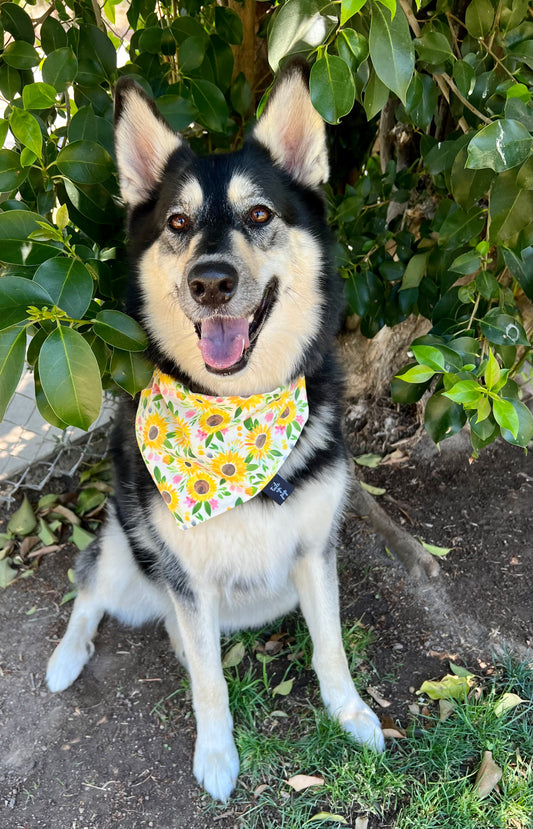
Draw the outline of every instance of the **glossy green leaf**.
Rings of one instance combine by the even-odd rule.
[[[78,61],[72,49],[68,45],[55,50],[48,55],[42,66],[42,73],[43,81],[50,85],[59,92],[63,91],[68,83],[72,83],[75,79],[78,71]]]
[[[27,319],[27,306],[45,307],[51,308],[54,302],[46,290],[29,279],[22,277],[6,275],[0,278],[0,328],[5,329]]]
[[[453,70],[453,77],[457,87],[461,93],[465,98],[469,98],[475,86],[475,82],[476,76],[475,71],[471,65],[465,60],[457,60],[454,65]]]
[[[486,338],[492,343],[502,345],[528,345],[529,343],[523,327],[515,318],[495,308],[488,312],[480,322],[481,331]]]
[[[242,43],[243,35],[243,27],[242,22],[238,14],[232,9],[227,7],[215,5],[215,27],[219,36],[229,44],[238,45]]]
[[[526,448],[533,438],[533,415],[527,406],[521,401],[517,399],[510,399],[508,402],[512,405],[518,420],[518,425],[514,433],[503,425],[501,432],[504,439],[509,443]]]
[[[42,24],[40,29],[41,47],[47,55],[57,49],[67,46],[67,35],[60,22],[50,15],[46,19]]]
[[[109,344],[128,351],[143,351],[147,345],[147,340],[146,335],[141,327],[137,322],[127,315],[119,311],[113,310],[105,310],[98,313],[95,318],[94,327],[94,332],[103,340]]]
[[[475,287],[482,297],[488,300],[498,297],[500,288],[499,284],[495,277],[488,271],[482,271],[475,276]]]
[[[517,183],[517,169],[500,173],[494,181],[490,191],[489,204],[489,239],[491,243],[505,244],[514,237],[519,231],[530,223],[533,212],[533,191],[522,189]]]
[[[501,119],[484,127],[470,142],[468,146],[468,156],[466,167],[472,169],[489,168],[497,172],[502,172],[523,163],[530,153],[532,145],[532,137],[526,128],[516,120]]]
[[[452,272],[469,275],[479,270],[481,263],[481,257],[473,250],[464,253],[454,259],[450,265],[450,269]]]
[[[389,98],[389,88],[382,82],[373,68],[372,68],[369,79],[364,91],[364,95],[363,104],[368,120],[370,120],[382,110]]]
[[[157,104],[160,111],[163,116],[174,130],[179,131],[184,129],[192,123],[198,115],[191,101],[180,96],[168,94],[157,99]]]
[[[7,192],[18,189],[27,176],[27,170],[23,170],[21,163],[21,158],[19,154],[9,149],[0,149],[0,192]],[[0,250],[0,260],[3,254]]]
[[[24,108],[28,110],[39,110],[49,108],[55,104],[56,94],[55,88],[49,84],[41,82],[28,84],[23,88],[22,97]]]
[[[26,350],[26,328],[17,325],[0,330],[0,422],[3,418],[8,405],[16,389],[23,370]]]
[[[445,392],[442,393],[444,397],[457,403],[468,406],[477,406],[478,400],[484,393],[484,389],[480,384],[473,380],[462,380],[457,382]]]
[[[398,379],[402,380],[409,383],[420,383],[429,380],[435,373],[436,370],[426,365],[416,365],[409,368],[403,375],[398,375]]]
[[[114,163],[108,152],[100,145],[92,141],[83,140],[70,143],[61,150],[56,160],[57,166],[62,173],[75,182],[91,184],[105,181],[110,176],[114,169]]]
[[[328,14],[332,7],[328,0],[289,0],[277,11],[270,28],[268,57],[271,68],[276,72],[283,57],[293,53],[309,52],[323,43],[338,24],[338,18],[336,14]]]
[[[429,30],[414,40],[415,49],[421,60],[430,65],[438,65],[455,59],[449,42],[446,36],[441,32],[434,30]]]
[[[466,211],[477,205],[479,201],[486,198],[496,173],[490,168],[474,169],[466,168],[467,156],[467,148],[462,148],[458,153],[452,167],[450,179],[450,183],[452,194],[456,202]]]
[[[16,3],[3,3],[0,7],[0,19],[2,27],[14,37],[18,41],[24,41],[33,46],[35,38],[34,30],[31,17]]]
[[[408,87],[405,107],[406,111],[415,126],[425,130],[429,127],[435,115],[439,94],[438,88],[433,78],[426,74],[420,74],[415,72]]]
[[[350,28],[345,29],[341,29],[336,40],[336,45],[339,55],[354,72],[364,60],[368,57],[369,53],[368,41],[366,37],[360,33]]]
[[[465,20],[465,25],[469,34],[476,38],[482,38],[490,32],[493,24],[495,11],[493,6],[490,0],[471,0],[466,9]]]
[[[25,41],[18,40],[8,44],[2,53],[2,57],[6,64],[14,69],[25,70],[30,69],[35,66],[40,62],[40,56],[33,46]]]
[[[78,56],[80,67],[86,71],[89,67],[91,75],[112,81],[116,73],[117,51],[107,34],[95,25],[80,24]]]
[[[513,251],[503,247],[503,255],[505,263],[511,274],[517,281],[528,298],[533,301],[533,249],[531,248],[523,251],[520,257]]]
[[[223,132],[226,121],[229,116],[229,110],[224,96],[220,89],[214,84],[209,81],[196,79],[191,81],[191,90],[194,103],[197,109],[200,122],[208,128],[216,132]]]
[[[97,417],[100,411],[102,399],[102,389],[97,361],[89,345],[79,333],[71,328],[60,326],[49,335],[40,351],[38,365],[42,388],[50,406],[61,420],[71,425],[87,430]]]
[[[153,371],[153,366],[142,355],[137,352],[125,351],[115,348],[111,360],[110,372],[114,382],[132,396],[139,392],[149,384]]]
[[[46,261],[39,267],[34,276],[34,281],[40,285],[49,293],[55,305],[62,309],[72,318],[79,319],[85,314],[92,298],[93,290],[93,280],[87,268],[77,259],[66,257],[55,257]]]
[[[208,44],[204,37],[197,36],[193,36],[186,39],[179,47],[178,64],[181,72],[186,74],[198,68],[202,63],[205,57],[206,49]]]
[[[501,428],[509,431],[514,439],[516,440],[518,432],[519,424],[518,414],[510,401],[501,398],[497,398],[492,401],[494,418]]]
[[[431,396],[427,402],[424,414],[424,426],[427,432],[435,443],[439,443],[443,440],[454,435],[460,431],[466,422],[466,415],[461,406],[456,402],[444,396],[442,391]]]
[[[42,158],[42,134],[39,124],[34,116],[29,112],[22,110],[17,107],[13,107],[10,118],[10,128],[13,134],[21,144],[29,149],[38,157]]]
[[[345,23],[365,5],[366,0],[341,0],[341,6],[340,23],[343,27]]]
[[[339,57],[325,53],[323,57],[316,61],[311,70],[310,77],[310,91],[311,99],[315,108],[322,116],[326,122],[333,124],[339,123],[341,118],[351,111],[355,100],[355,88],[352,74],[350,69],[344,61]]]
[[[407,90],[414,72],[414,49],[410,34],[409,27],[403,9],[399,6],[393,19],[391,19],[391,12],[379,3],[371,2],[371,20],[369,40],[369,46],[372,63],[377,74],[386,87],[392,91],[405,103]]]
[[[17,265],[37,265],[49,258],[58,254],[60,247],[57,243],[46,240],[29,239],[30,234],[39,230],[38,222],[44,222],[44,217],[27,210],[15,209],[0,213],[0,260],[6,262]]]

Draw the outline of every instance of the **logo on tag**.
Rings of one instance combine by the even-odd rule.
[[[262,492],[278,504],[283,504],[294,490],[294,486],[288,482],[277,473],[263,489]]]

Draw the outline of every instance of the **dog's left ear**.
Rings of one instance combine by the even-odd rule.
[[[115,146],[121,193],[126,204],[131,208],[147,199],[160,182],[163,171],[169,158],[177,149],[187,145],[181,137],[173,131],[160,113],[154,101],[148,97],[140,85],[128,77],[121,77],[117,83],[115,93]]]
[[[309,70],[304,60],[293,60],[283,71],[276,82],[264,111],[251,135],[270,152],[273,161],[303,185],[315,188],[327,181],[329,174],[329,169],[325,126],[323,121],[311,102],[308,79]]]

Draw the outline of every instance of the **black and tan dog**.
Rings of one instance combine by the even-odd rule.
[[[66,634],[49,661],[47,679],[51,691],[62,691],[74,681],[94,651],[93,638],[104,612],[135,625],[162,618],[175,652],[190,672],[197,732],[193,771],[210,795],[225,801],[235,785],[239,766],[220,655],[220,633],[263,625],[300,605],[312,636],[314,664],[326,708],[356,741],[382,751],[383,738],[378,719],[358,695],[349,672],[341,638],[335,556],[336,534],[347,492],[349,467],[341,435],[342,382],[333,352],[341,305],[341,286],[332,266],[331,247],[320,189],[328,174],[325,127],[310,101],[305,67],[292,63],[279,77],[265,110],[239,152],[198,158],[180,136],[172,131],[140,87],[126,78],[118,83],[116,97],[116,147],[122,194],[128,208],[132,280],[128,310],[146,329],[155,372],[152,387],[137,401],[125,403],[113,440],[116,492],[110,516],[97,544],[81,554],[76,573],[79,590]],[[271,476],[281,500],[295,487],[281,505],[265,495]],[[193,452],[189,440],[200,439],[201,447]]]

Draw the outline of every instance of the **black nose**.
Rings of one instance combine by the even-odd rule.
[[[211,262],[207,263],[194,265],[188,276],[188,284],[191,295],[198,304],[215,307],[228,302],[232,298],[236,291],[238,283],[238,274],[235,268],[230,264],[222,262]]]

